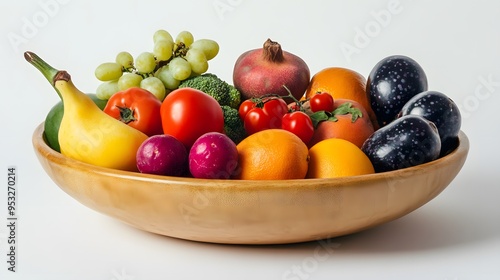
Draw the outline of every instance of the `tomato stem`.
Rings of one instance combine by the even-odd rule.
[[[299,110],[305,112],[305,110],[303,106],[303,103],[295,98],[291,92],[286,86],[287,85],[283,85],[288,94],[283,96],[278,94],[272,93],[263,95],[259,97],[255,97],[251,98],[252,101],[255,105],[255,107],[262,108],[265,103],[274,99],[280,99],[291,98],[295,104],[296,103],[299,107]]]
[[[323,121],[331,121],[336,122],[339,120],[336,116],[340,115],[344,115],[351,114],[351,122],[353,123],[360,117],[364,117],[360,109],[353,107],[352,102],[346,102],[339,106],[331,112],[325,111],[317,111],[310,115],[314,127],[316,128],[319,123]]]
[[[299,108],[300,111],[305,112],[305,110],[303,106],[303,103],[296,99],[286,85],[283,85],[283,87],[288,93],[288,95],[282,97],[285,98],[291,98]]]
[[[119,109],[120,113],[120,121],[125,122],[123,123],[127,124],[133,121],[137,120],[134,116],[134,110],[125,107],[115,106]]]

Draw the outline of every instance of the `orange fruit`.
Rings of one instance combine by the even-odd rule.
[[[238,155],[238,166],[234,176],[235,179],[257,180],[305,179],[308,167],[308,148],[298,136],[288,131],[281,129],[266,129],[253,134],[244,139],[237,145]]]
[[[339,67],[329,67],[318,72],[312,77],[305,94],[305,98],[310,98],[318,92],[326,92],[333,96],[333,98],[346,99],[354,100],[362,105],[368,113],[370,119],[375,129],[379,128],[376,116],[371,107],[369,96],[366,92],[366,78],[362,75],[355,71],[350,69]]]
[[[350,141],[360,148],[369,136],[374,132],[374,128],[365,108],[355,101],[346,99],[334,99],[334,108],[338,108],[339,106],[348,102],[352,104],[352,108],[357,109],[361,112],[362,116],[358,117],[353,123],[352,118],[352,114],[339,115],[337,114],[334,116],[338,119],[335,121],[328,120],[320,122],[315,129],[313,136],[308,145],[310,147],[323,140],[330,138],[339,138]]]
[[[375,172],[372,163],[363,151],[355,145],[347,140],[336,138],[330,138],[317,143],[317,144],[310,148],[309,153],[310,157],[308,171],[306,178],[331,178],[371,174]]]

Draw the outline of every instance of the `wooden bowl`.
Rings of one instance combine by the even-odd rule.
[[[435,161],[417,166],[390,172],[334,179],[270,180],[262,181],[230,180],[209,180],[151,175],[116,170],[94,166],[71,159],[53,150],[44,142],[43,123],[36,128],[32,139],[36,154],[45,171],[62,190],[84,205],[94,210],[117,219],[142,230],[167,236],[196,241],[232,244],[279,244],[309,241],[335,237],[356,232],[385,223],[403,216],[420,207],[435,197],[448,186],[462,168],[469,150],[469,141],[464,133],[460,131],[458,147],[451,153]]]

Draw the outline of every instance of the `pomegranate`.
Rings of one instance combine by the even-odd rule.
[[[300,99],[303,95],[308,86],[310,79],[310,71],[306,63],[300,57],[285,51],[283,51],[280,44],[269,39],[267,39],[262,48],[250,50],[240,55],[235,64],[233,74],[233,84],[240,92],[243,99],[248,99],[254,97],[261,97],[268,94],[277,94],[283,96],[289,95],[287,88],[296,99]],[[286,99],[287,103],[292,103],[292,99]]]

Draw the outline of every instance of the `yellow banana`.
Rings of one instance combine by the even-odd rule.
[[[136,153],[140,145],[147,139],[147,135],[108,115],[99,109],[92,100],[72,83],[70,75],[65,71],[59,71],[53,68],[32,52],[25,52],[25,59],[36,67],[52,84],[61,98],[64,105],[64,113],[58,133],[58,138],[62,155],[91,164],[109,168],[132,171],[136,171]]]

